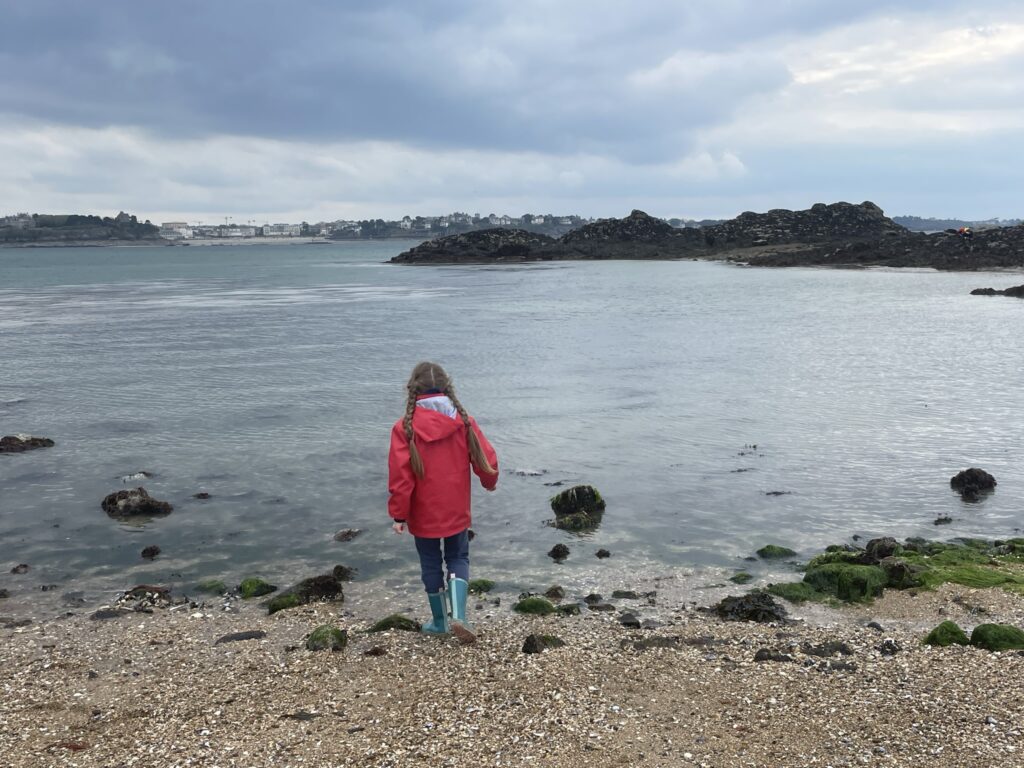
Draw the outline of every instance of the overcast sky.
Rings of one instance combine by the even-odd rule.
[[[0,214],[22,211],[113,213],[123,209],[151,219],[291,221],[440,214],[453,211],[621,216],[638,207],[659,216],[721,217],[776,207],[803,208],[817,202],[874,200],[889,213],[976,218],[1024,216],[1024,3],[1012,0],[835,3],[818,0],[717,0],[713,3],[660,0],[509,0],[264,2],[259,0],[104,1],[0,0]]]

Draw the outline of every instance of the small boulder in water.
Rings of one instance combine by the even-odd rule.
[[[592,530],[598,527],[606,507],[605,502],[597,490],[588,485],[580,485],[563,491],[551,499],[551,507],[555,515],[554,526],[563,530],[578,531],[585,531]]]
[[[144,548],[141,553],[142,558],[151,560],[155,558],[160,554],[161,550],[159,546],[155,545],[151,545]]]
[[[554,546],[548,553],[548,556],[555,560],[556,562],[560,562],[564,560],[569,556],[570,552],[569,548],[565,544],[559,543]]]
[[[48,438],[37,437],[21,434],[0,437],[0,454],[5,453],[20,453],[41,448],[52,447],[55,445],[54,441]]]
[[[361,529],[344,529],[334,533],[334,540],[340,542],[348,542],[353,540],[361,533]]]
[[[953,489],[959,492],[965,501],[973,501],[978,500],[980,494],[992,491],[998,483],[993,476],[980,468],[972,467],[958,473],[950,479],[950,484]]]
[[[172,505],[167,502],[157,500],[149,496],[148,492],[142,487],[120,491],[107,495],[101,503],[101,508],[112,518],[127,518],[139,516],[165,516],[173,511]]]

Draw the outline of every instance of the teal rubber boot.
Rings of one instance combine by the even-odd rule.
[[[473,644],[477,638],[466,618],[466,606],[468,598],[469,586],[467,581],[454,576],[449,579],[448,586],[448,597],[451,608],[451,630],[461,644]]]
[[[446,591],[440,591],[436,593],[427,593],[432,616],[432,620],[428,623],[424,623],[421,628],[422,633],[434,635],[441,635],[449,633],[449,625],[446,601]]]

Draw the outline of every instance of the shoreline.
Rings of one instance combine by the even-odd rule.
[[[268,615],[251,603],[234,603],[226,612],[220,600],[99,621],[80,614],[1,631],[0,670],[7,713],[0,718],[0,762],[13,768],[57,765],[220,766],[374,765],[714,766],[897,765],[983,766],[1013,763],[1024,746],[1024,657],[1014,651],[994,653],[971,647],[930,648],[920,643],[926,631],[946,618],[970,627],[987,621],[1024,625],[1024,596],[999,589],[978,590],[946,583],[933,591],[887,592],[871,604],[836,607],[788,604],[794,624],[723,622],[684,598],[686,573],[663,572],[635,580],[636,592],[657,591],[655,598],[611,600],[616,610],[556,618],[524,616],[470,600],[480,639],[474,647],[409,632],[366,633],[371,621],[352,615],[364,586],[350,582],[345,603],[317,603]],[[348,631],[348,648],[338,652],[304,650],[305,636],[324,622]],[[522,653],[523,640],[531,633],[555,634],[567,644],[538,654]],[[629,629],[619,623],[621,610],[660,622],[655,629]],[[427,618],[418,586],[396,602],[412,606],[415,619]],[[265,632],[265,637],[218,644],[217,640],[236,632]],[[375,618],[395,612],[396,605],[377,604]],[[754,661],[761,648],[783,660]],[[845,643],[845,650],[828,653],[827,643]]]

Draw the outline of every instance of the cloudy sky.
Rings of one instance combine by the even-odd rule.
[[[819,0],[633,0],[445,0],[305,1],[196,0],[85,3],[74,0],[0,0],[0,214],[22,211],[115,213],[122,208],[151,219],[293,221],[471,212],[550,212],[619,217],[638,207],[660,216],[717,217],[776,207],[802,208],[818,202],[874,200],[889,213],[979,218],[1024,216],[1024,3],[1008,0],[832,3]]]

